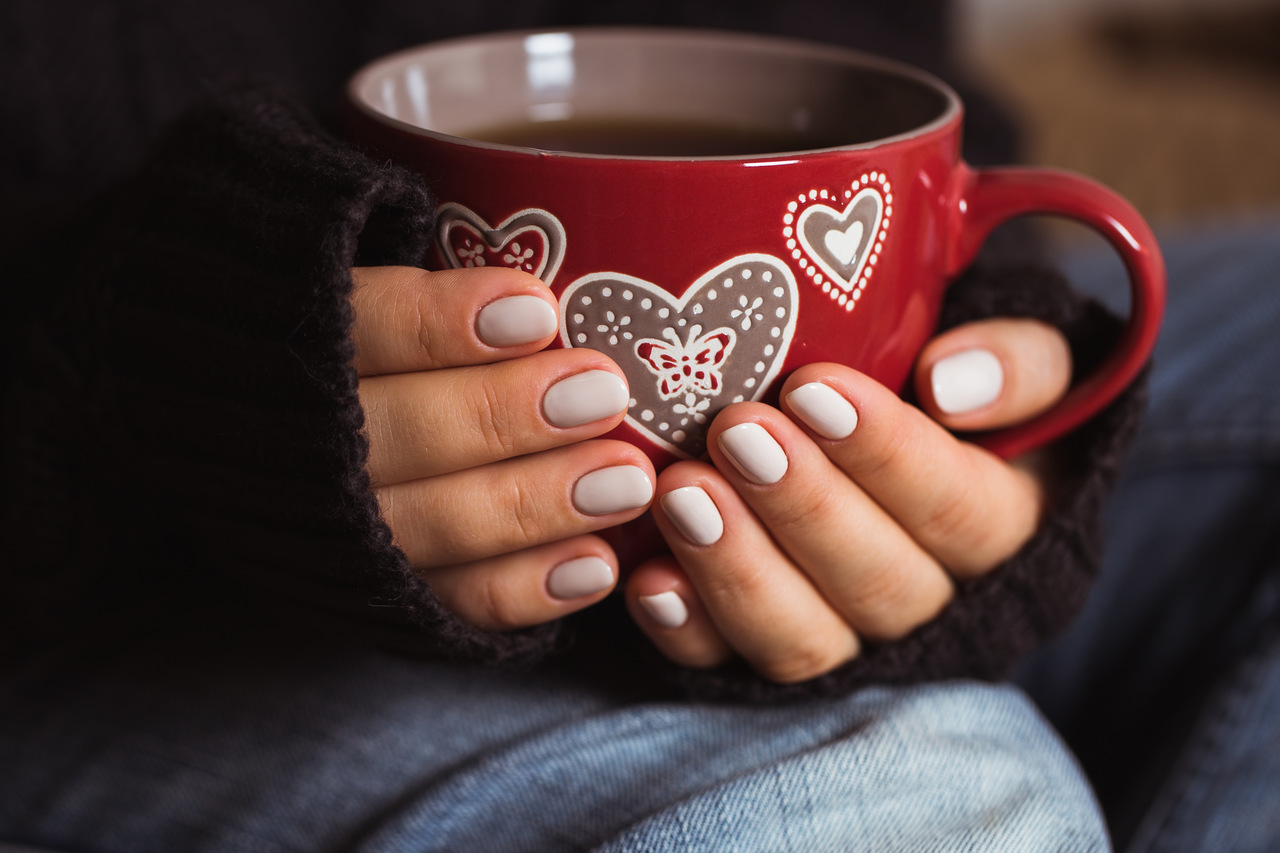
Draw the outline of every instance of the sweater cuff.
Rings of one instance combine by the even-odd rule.
[[[241,89],[204,104],[173,125],[140,170],[62,243],[80,248],[66,300],[34,327],[43,363],[58,365],[58,376],[27,378],[22,395],[36,411],[21,441],[34,449],[43,469],[23,472],[39,494],[56,495],[63,505],[22,506],[5,521],[39,536],[24,558],[17,583],[29,612],[12,632],[30,639],[93,626],[112,633],[169,616],[190,619],[193,613],[266,622],[291,614],[339,612],[380,629],[410,628],[419,646],[442,656],[492,662],[537,659],[555,644],[558,627],[498,635],[471,628],[442,606],[394,545],[369,484],[351,337],[353,264],[419,264],[431,238],[432,200],[419,177],[373,160],[331,138],[291,102],[260,91]],[[73,554],[53,541],[82,532],[94,538],[91,554]],[[78,517],[86,529],[64,529]]]
[[[1100,414],[1049,448],[1057,476],[1047,515],[1036,535],[1014,557],[982,577],[958,588],[956,597],[940,616],[901,640],[883,644],[866,644],[857,659],[823,677],[799,684],[781,685],[765,681],[740,662],[712,671],[682,670],[663,664],[668,676],[684,693],[701,699],[769,702],[841,695],[872,684],[905,684],[956,678],[995,679],[1005,676],[1020,659],[1066,627],[1083,605],[1101,562],[1101,510],[1145,407],[1146,373]],[[973,270],[953,286],[940,323],[940,331],[971,320],[997,316],[1034,318],[1058,327],[1069,339],[1077,377],[1094,370],[1121,333],[1122,323],[1098,304],[1078,297],[1058,275],[1041,269]]]

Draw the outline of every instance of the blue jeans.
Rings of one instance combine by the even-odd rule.
[[[1205,850],[1280,851],[1280,511],[1280,219],[1279,215],[1249,224],[1185,227],[1161,235],[1170,271],[1170,310],[1155,357],[1150,410],[1108,509],[1105,560],[1089,604],[1067,635],[1028,662],[1018,677],[1079,755],[1105,808],[1116,844],[1138,853]],[[1069,264],[1072,281],[1109,299],[1124,290],[1115,283],[1124,273],[1110,253],[1089,253]]]
[[[223,645],[219,639],[191,636],[112,652],[37,661],[0,690],[0,838],[57,849],[132,851],[483,851],[922,851],[1089,851],[1106,849],[1105,830],[1076,764],[1028,700],[1012,687],[955,683],[909,689],[874,689],[844,700],[784,708],[753,708],[618,700],[590,685],[538,674],[515,675],[403,660],[310,639],[286,646]]]

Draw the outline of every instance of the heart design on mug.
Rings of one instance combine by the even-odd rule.
[[[606,353],[624,370],[632,394],[626,421],[661,447],[689,459],[701,455],[706,447],[705,429],[717,412],[731,403],[760,398],[781,369],[794,334],[799,301],[795,278],[782,260],[762,253],[737,256],[702,275],[677,298],[659,285],[619,273],[595,273],[574,281],[561,296],[562,339],[566,346],[589,347]]]
[[[833,193],[827,190],[811,190],[789,203],[783,222],[783,234],[787,239],[787,246],[801,270],[846,311],[853,311],[882,255],[892,211],[891,187],[884,173],[872,172],[861,176],[842,193]]]
[[[840,265],[853,265],[855,259],[861,254],[865,254],[865,245],[863,241],[865,229],[863,221],[855,220],[848,228],[842,231],[838,226],[830,227],[823,236],[823,242],[827,250],[836,260]]]
[[[517,212],[495,227],[464,205],[451,202],[440,206],[437,213],[437,243],[449,267],[503,266],[527,271],[549,285],[559,268],[564,255],[565,233],[561,222],[546,210],[531,208]]]

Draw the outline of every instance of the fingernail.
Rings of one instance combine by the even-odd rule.
[[[613,569],[608,563],[598,557],[590,556],[570,560],[559,564],[552,569],[547,578],[547,590],[556,599],[567,600],[595,594],[610,588],[614,582]]]
[[[970,349],[947,357],[936,363],[931,370],[931,382],[935,402],[945,414],[963,414],[983,408],[996,400],[1002,391],[1004,375],[1001,363],[993,353],[984,349]]]
[[[723,519],[709,495],[701,487],[691,486],[670,491],[661,497],[661,504],[664,512],[681,534],[693,544],[703,546],[711,545],[720,539],[724,531]]]
[[[485,306],[478,314],[476,328],[480,339],[488,345],[497,347],[521,345],[536,342],[556,333],[559,326],[559,319],[555,309],[543,299],[532,295],[518,295],[499,299]]]
[[[591,370],[564,379],[551,386],[543,397],[543,411],[547,421],[556,427],[571,427],[590,423],[625,412],[629,403],[629,390],[625,380],[616,374],[603,370]]]
[[[579,511],[588,515],[604,515],[647,506],[653,496],[653,484],[644,470],[634,466],[616,466],[590,472],[578,480],[573,489],[572,502]]]
[[[679,594],[674,591],[669,591],[650,596],[640,596],[637,601],[653,621],[665,628],[672,629],[681,627],[687,622],[689,614],[687,607]]]
[[[802,421],[822,437],[832,440],[844,439],[853,433],[858,423],[858,412],[841,394],[825,384],[816,382],[801,386],[787,395],[787,403]]]
[[[744,423],[727,430],[719,435],[718,444],[732,463],[743,476],[755,483],[765,485],[777,483],[787,473],[788,461],[782,448],[764,428],[755,423]]]

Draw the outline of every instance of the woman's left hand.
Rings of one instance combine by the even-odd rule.
[[[673,555],[646,562],[631,574],[625,591],[632,616],[667,658],[690,667],[714,667],[738,655],[768,680],[787,684],[816,678],[857,657],[862,641],[893,641],[935,618],[955,595],[955,584],[984,574],[1015,554],[1035,533],[1047,499],[1043,476],[1029,458],[1006,462],[946,431],[989,429],[1016,423],[1047,409],[1066,392],[1072,368],[1066,342],[1056,330],[1035,321],[997,319],[965,325],[935,338],[922,352],[913,378],[923,411],[859,372],[834,364],[811,364],[790,375],[781,392],[781,410],[753,402],[729,406],[715,419],[708,434],[711,462],[680,462],[660,473],[652,511]]]

